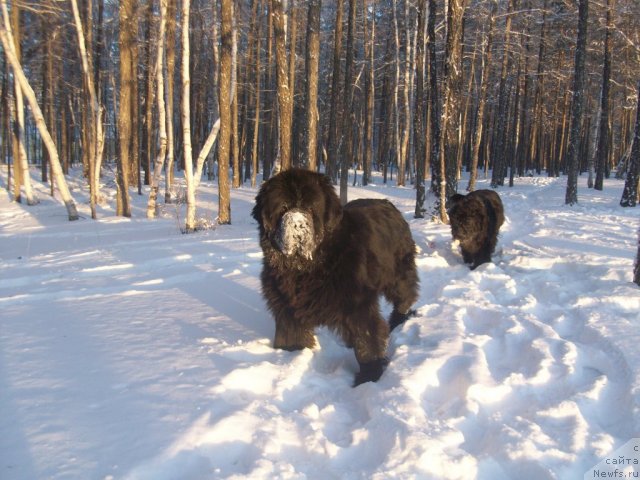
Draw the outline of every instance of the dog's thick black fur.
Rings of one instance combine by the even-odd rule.
[[[470,264],[470,268],[474,269],[483,263],[490,262],[496,245],[499,230],[504,221],[504,211],[502,202],[498,194],[491,190],[476,190],[467,195],[455,194],[448,199],[448,211],[453,239],[459,240],[462,255],[465,263]]]
[[[355,385],[378,380],[387,364],[386,353],[389,331],[406,320],[418,295],[418,277],[415,264],[415,247],[408,225],[398,210],[387,200],[355,200],[342,207],[330,179],[324,175],[304,170],[294,169],[282,172],[265,182],[258,193],[252,215],[258,221],[260,242],[264,255],[261,277],[262,291],[267,304],[275,319],[274,348],[296,350],[315,345],[314,328],[323,324],[339,334],[347,345],[353,348],[360,367],[355,379]],[[393,306],[389,325],[380,315],[379,295],[384,295]]]

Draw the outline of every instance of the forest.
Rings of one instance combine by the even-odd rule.
[[[71,221],[79,216],[64,177],[71,167],[82,166],[95,219],[104,169],[115,172],[118,215],[131,216],[130,194],[149,195],[147,216],[154,217],[162,186],[165,203],[176,201],[176,174],[186,181],[186,231],[195,230],[196,189],[203,176],[219,182],[219,224],[231,223],[230,196],[235,188],[267,178],[276,170],[298,167],[324,171],[337,183],[344,202],[352,170],[354,184],[368,185],[373,170],[381,172],[383,180],[416,188],[415,216],[446,219],[445,199],[458,190],[474,190],[477,176],[488,176],[494,189],[532,175],[567,176],[566,204],[578,202],[578,176],[588,188],[603,189],[603,179],[612,174],[627,179],[620,205],[635,206],[638,200],[638,172],[640,168],[640,5],[637,0],[447,0],[180,0],[2,0],[0,75],[0,164],[10,172],[8,188],[15,201],[37,204],[27,172],[36,166],[54,194],[60,194]],[[432,193],[437,200],[434,212],[426,211],[425,197]],[[457,185],[466,171],[469,183]]]

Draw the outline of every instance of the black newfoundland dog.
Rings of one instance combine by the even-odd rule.
[[[447,211],[449,216],[453,240],[459,240],[462,255],[465,263],[469,264],[472,270],[482,264],[490,261],[496,245],[499,230],[504,221],[504,212],[502,203],[498,194],[491,190],[476,190],[467,195],[455,194],[449,198]]]
[[[354,350],[360,369],[355,378],[355,385],[379,379],[388,363],[386,353],[389,331],[407,319],[412,305],[418,297],[418,277],[415,264],[415,247],[408,225],[400,213],[389,201],[369,199],[352,201],[343,208],[329,178],[311,171],[293,169],[282,172],[265,182],[260,189],[252,213],[259,226],[260,243],[264,254],[261,279],[263,296],[276,321],[274,347],[287,350],[297,350],[315,346],[314,328],[323,325],[332,329]],[[393,306],[389,326],[380,314],[379,295],[384,295]]]

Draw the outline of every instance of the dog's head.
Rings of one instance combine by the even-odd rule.
[[[293,169],[281,172],[264,183],[256,197],[256,203],[252,211],[253,218],[258,222],[262,249],[268,261],[300,269],[312,262],[319,246],[335,228],[341,220],[342,210],[339,199],[329,178],[324,175],[305,170]]]

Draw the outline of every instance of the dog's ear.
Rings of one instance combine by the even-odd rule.
[[[447,211],[449,211],[458,204],[465,199],[465,196],[457,193],[449,197],[447,201],[446,206]]]

